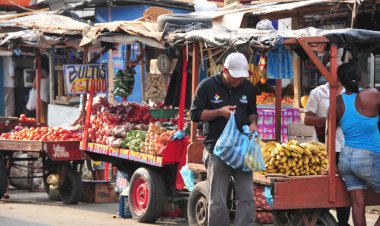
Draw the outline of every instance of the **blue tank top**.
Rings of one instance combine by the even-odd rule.
[[[350,95],[342,94],[342,96],[345,106],[345,110],[343,116],[340,121],[340,125],[344,135],[345,139],[345,145],[354,148],[362,149],[376,152],[380,152],[380,133],[378,127],[379,115],[372,117],[367,117],[361,114],[356,110],[355,105],[355,100],[357,95],[358,94],[354,93]]]

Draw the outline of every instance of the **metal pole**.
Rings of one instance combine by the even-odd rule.
[[[55,76],[54,55],[55,55],[54,50],[55,49],[54,46],[51,49],[49,59],[49,89],[50,99],[50,103],[53,103],[54,101],[55,94],[54,92]]]

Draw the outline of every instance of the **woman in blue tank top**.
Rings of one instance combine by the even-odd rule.
[[[380,133],[379,129],[380,93],[374,88],[359,89],[359,85],[361,73],[358,67],[352,64],[342,64],[338,69],[338,77],[341,83],[345,88],[347,92],[337,97],[337,123],[342,129],[345,139],[344,145],[340,155],[338,168],[347,190],[350,194],[352,203],[352,213],[355,226],[366,226],[365,211],[365,197],[364,192],[367,186],[380,193]],[[375,225],[380,226],[380,216]]]

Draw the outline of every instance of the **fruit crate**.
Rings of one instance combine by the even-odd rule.
[[[150,109],[150,111],[152,118],[175,118],[178,113],[178,109]]]

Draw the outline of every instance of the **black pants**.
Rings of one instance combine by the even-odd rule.
[[[351,207],[339,207],[341,208],[336,208],[337,213],[338,225],[341,226],[349,226],[348,222],[350,217],[350,213]],[[338,166],[339,159],[340,153],[338,152],[336,152],[336,165]]]

